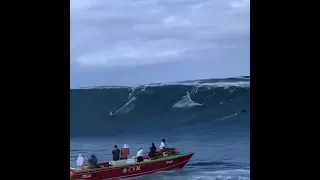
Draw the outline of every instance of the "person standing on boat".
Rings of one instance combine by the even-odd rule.
[[[154,158],[156,154],[156,147],[154,143],[153,142],[151,148],[150,146],[150,151],[148,155],[150,158]]]
[[[91,169],[97,168],[97,163],[98,161],[94,154],[93,154],[89,157],[88,161],[90,170]]]
[[[160,145],[160,149],[159,147],[160,151],[162,150],[165,150],[167,147],[165,141],[165,139],[162,139],[162,141]]]
[[[81,154],[80,153],[76,161],[77,165],[77,166],[81,167],[83,165],[84,161],[84,156]]]
[[[137,160],[137,162],[142,162],[143,160],[143,147],[141,147],[138,151],[136,156]]]
[[[120,151],[117,146],[118,145],[114,145],[114,148],[112,152],[113,156],[113,161],[118,161],[120,158]]]
[[[127,159],[129,154],[130,154],[129,146],[126,144],[124,144],[123,148],[121,150],[121,159]]]

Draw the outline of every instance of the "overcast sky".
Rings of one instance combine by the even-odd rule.
[[[207,78],[220,78],[250,75],[250,0],[70,0],[71,11],[70,38],[70,74],[71,88],[104,85],[120,85],[141,84],[159,82],[167,82]]]

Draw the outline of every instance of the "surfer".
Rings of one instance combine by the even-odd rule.
[[[209,93],[209,95],[205,97],[213,97],[215,94],[215,92],[212,91],[212,93]]]
[[[112,111],[108,114],[111,116],[115,115],[114,114],[114,112]]]

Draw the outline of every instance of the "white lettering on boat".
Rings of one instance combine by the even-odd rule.
[[[91,176],[91,174],[85,174],[80,177],[82,178],[90,178]]]
[[[136,168],[134,167],[130,167],[128,171],[131,172],[135,171]]]
[[[170,164],[173,163],[173,160],[169,160],[171,161],[166,161],[166,164]]]
[[[126,173],[127,172],[127,168],[124,168],[123,171],[123,173]]]
[[[141,170],[140,166],[134,166],[126,168],[123,169],[123,173],[130,172],[140,171]]]

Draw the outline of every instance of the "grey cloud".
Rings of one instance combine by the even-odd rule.
[[[71,0],[70,48],[72,72],[78,74],[86,69],[91,71],[93,68],[104,69],[104,71],[112,71],[108,68],[121,67],[134,67],[148,65],[155,63],[165,63],[181,61],[185,62],[200,61],[206,61],[203,59],[211,59],[211,62],[221,62],[221,58],[226,57],[224,53],[229,54],[242,52],[242,49],[249,55],[250,37],[250,2],[247,0],[237,0],[233,1],[223,0],[121,0],[114,1],[100,0]],[[229,59],[224,59],[227,64]]]

